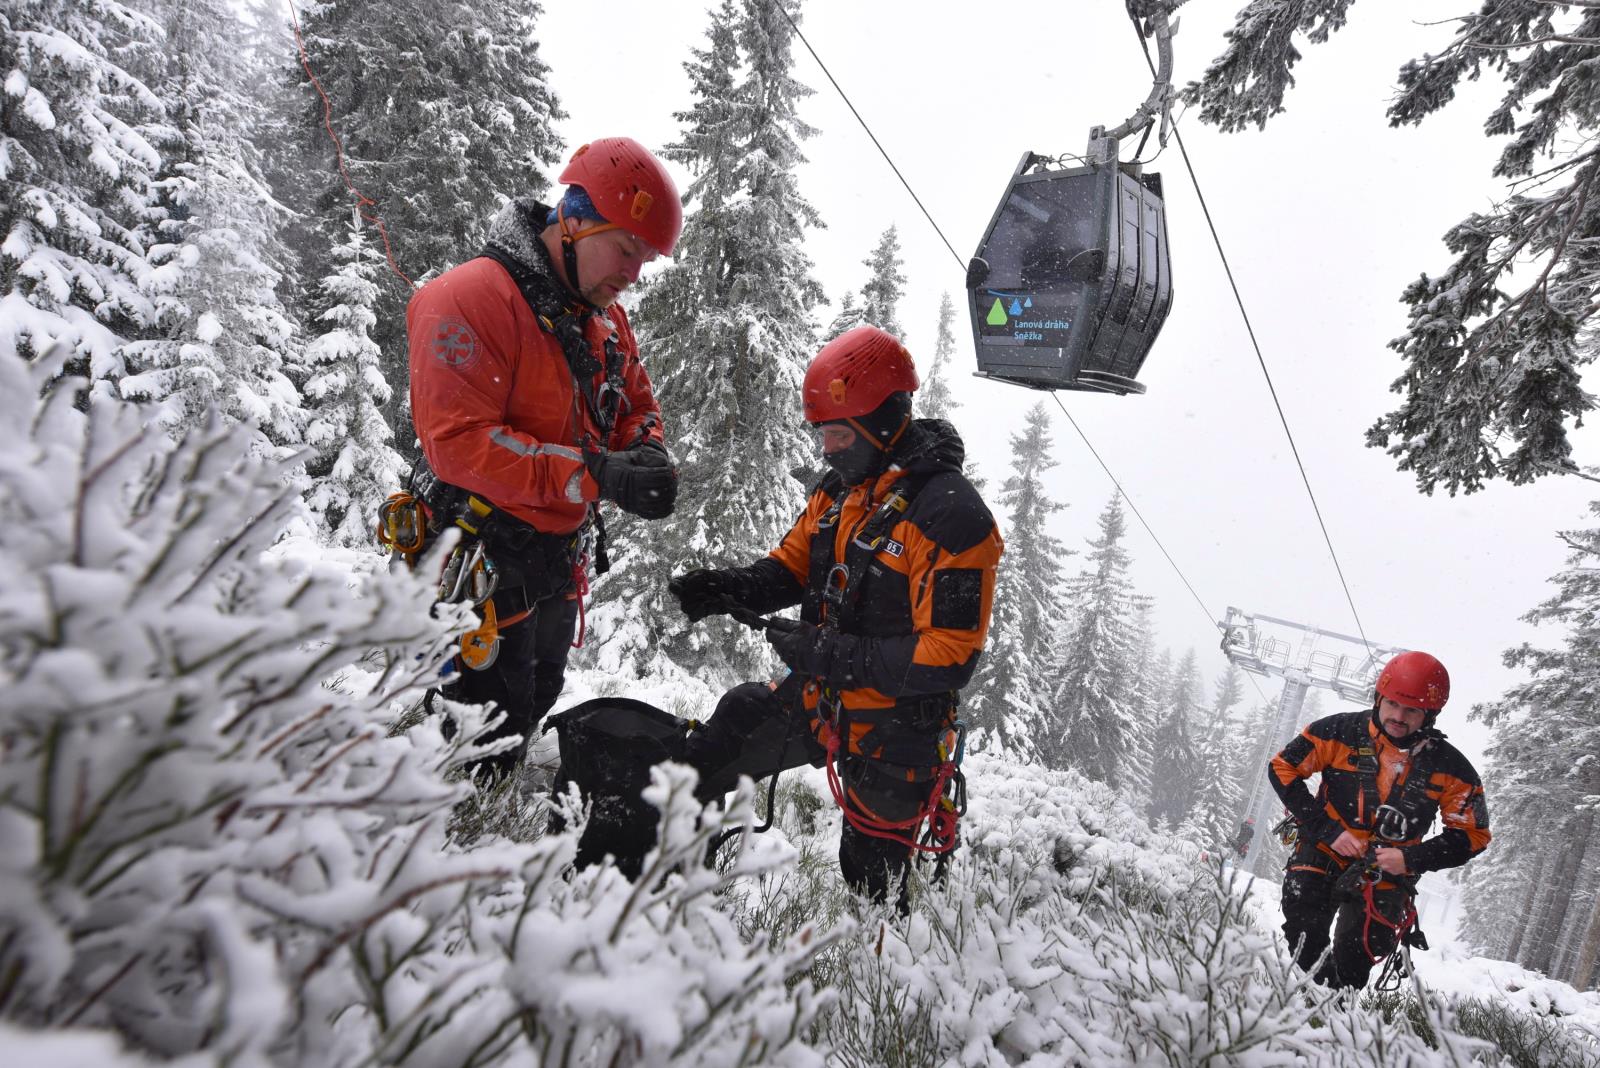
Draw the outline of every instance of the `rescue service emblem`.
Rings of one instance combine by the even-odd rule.
[[[431,340],[433,354],[439,361],[456,370],[465,370],[475,362],[479,353],[479,342],[471,327],[460,318],[447,318],[439,321],[434,328]]]

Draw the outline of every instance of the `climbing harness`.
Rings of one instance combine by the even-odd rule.
[[[941,725],[928,797],[913,817],[897,821],[885,820],[849,794],[839,772],[839,755],[849,734],[849,715],[836,692],[812,679],[804,692],[817,695],[818,740],[825,750],[824,766],[833,800],[852,827],[866,836],[895,841],[919,852],[938,856],[942,865],[959,843],[959,820],[967,811],[966,781],[961,766],[964,756],[967,724],[953,717]],[[859,592],[858,580],[931,475],[904,475],[867,519],[852,534],[843,563],[834,561],[833,539],[848,492],[837,475],[830,473],[815,487],[831,493],[834,501],[819,519],[812,547],[812,574],[820,581],[807,583],[806,610],[816,610],[825,629],[837,629],[854,608]],[[772,626],[767,619],[729,600],[723,609],[732,619],[754,629],[767,630]],[[769,781],[766,822],[755,830],[759,833],[771,826],[778,772]],[[725,832],[711,846],[711,856],[733,832]],[[955,711],[955,693],[934,698],[948,701],[948,711]],[[787,751],[791,738],[786,736],[782,751]],[[917,831],[926,822],[924,834]]]
[[[493,665],[498,656],[502,630],[526,618],[531,610],[514,615],[503,622],[498,619],[493,597],[499,584],[499,574],[480,539],[456,544],[442,565],[436,600],[442,603],[471,603],[481,614],[479,624],[462,635],[459,641],[459,660],[470,670],[484,670]]]
[[[831,795],[848,823],[859,832],[870,837],[897,841],[919,852],[936,855],[947,854],[958,846],[958,822],[966,808],[965,779],[960,767],[965,741],[965,723],[948,715],[940,727],[941,734],[928,797],[913,817],[893,822],[872,812],[846,789],[838,768],[841,748],[849,752],[851,719],[837,691],[812,679],[807,690],[817,696],[818,739],[825,751],[824,764]],[[853,618],[861,590],[860,579],[932,474],[904,475],[849,537],[843,562],[836,559],[834,549],[836,528],[849,493],[836,476],[821,485],[833,491],[833,502],[819,519],[811,550],[812,575],[822,581],[807,586],[820,589],[815,605],[822,630],[839,630]],[[956,700],[953,692],[933,699],[946,702],[949,713],[954,713]],[[919,839],[918,830],[925,821],[929,827]]]
[[[376,533],[378,543],[412,569],[432,536],[454,525],[464,535],[440,563],[435,599],[441,603],[470,603],[480,612],[479,622],[459,638],[457,663],[471,670],[484,670],[495,664],[503,632],[534,614],[539,599],[565,588],[575,589],[582,621],[591,540],[587,525],[571,535],[545,535],[479,497],[436,478],[424,459],[417,460],[408,490],[391,495],[380,508]],[[519,565],[520,585],[505,586],[494,554]],[[497,595],[521,594],[521,608],[495,603]],[[583,644],[582,622],[575,648]]]
[[[906,820],[887,820],[873,812],[844,786],[839,770],[839,753],[849,729],[849,718],[836,693],[824,688],[817,706],[820,734],[825,753],[824,766],[831,796],[852,828],[869,837],[893,841],[922,853],[937,855],[950,853],[959,844],[959,820],[966,812],[965,778],[960,766],[964,754],[966,723],[955,719],[938,744],[939,763],[934,767],[928,797],[916,814]],[[919,837],[918,830],[925,821],[928,829]]]

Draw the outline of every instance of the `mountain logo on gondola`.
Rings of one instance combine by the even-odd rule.
[[[1004,326],[1008,322],[1006,311],[1000,298],[997,296],[986,318],[987,324],[993,326]]]
[[[1017,317],[1023,314],[1023,306],[1019,298],[1013,298],[1009,310],[1009,314],[1013,317]]]

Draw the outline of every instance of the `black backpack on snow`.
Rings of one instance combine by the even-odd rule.
[[[688,722],[644,702],[628,698],[610,697],[590,700],[550,717],[546,727],[557,731],[561,766],[553,788],[560,794],[569,782],[576,783],[592,814],[580,841],[575,865],[580,870],[612,854],[619,870],[630,879],[638,878],[644,857],[656,843],[659,811],[640,796],[650,782],[650,770],[660,762],[684,760]],[[551,816],[552,831],[565,826],[559,815]]]

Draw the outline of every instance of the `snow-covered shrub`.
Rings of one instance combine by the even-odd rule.
[[[611,865],[591,867],[570,880],[523,897],[508,946],[524,965],[508,974],[509,991],[522,1007],[521,1025],[542,1063],[583,1065],[640,1064],[722,1065],[823,1063],[807,1045],[818,1015],[834,998],[803,977],[849,928],[845,925],[826,932],[807,922],[772,948],[763,939],[747,940],[716,900],[738,882],[756,880],[792,862],[792,850],[779,841],[738,836],[727,846],[731,860],[719,871],[702,866],[709,844],[726,830],[747,829],[754,822],[750,790],[739,790],[718,819],[706,819],[692,793],[697,777],[686,767],[668,765],[655,769],[645,798],[662,811],[660,846],[651,853],[637,882],[629,885]],[[576,839],[566,834],[557,839],[568,850]]]
[[[1462,998],[1446,997],[1455,1032],[1491,1043],[1505,1063],[1520,1068],[1600,1068],[1600,1052],[1591,1035],[1585,1033],[1581,1020],[1575,1021],[1558,1013],[1540,1014],[1520,1008],[1509,999],[1479,996]],[[1414,988],[1391,993],[1369,993],[1363,997],[1363,1005],[1390,1018],[1404,1015],[1419,1034],[1431,1039],[1433,1005],[1419,998]]]
[[[714,903],[717,892],[788,860],[788,850],[748,850],[738,841],[725,874],[699,868],[710,836],[752,820],[747,794],[716,820],[702,821],[687,771],[662,771],[651,797],[664,812],[663,844],[637,886],[603,866],[569,878],[577,830],[526,844],[496,839],[462,850],[445,833],[451,810],[472,788],[448,773],[486,750],[472,746],[489,713],[456,706],[463,728],[446,741],[437,715],[394,733],[393,718],[428,682],[459,618],[431,618],[428,583],[408,575],[365,574],[269,549],[295,502],[281,468],[250,454],[248,431],[210,422],[174,442],[119,400],[83,400],[79,383],[12,357],[0,359],[0,412],[16,442],[0,456],[0,781],[0,1009],[9,1048],[111,1049],[76,1028],[111,1030],[136,1051],[115,1064],[174,1057],[239,1065],[634,1063],[808,1062],[805,1035],[827,999],[796,978],[835,937],[807,927],[779,946],[746,941]]]
[[[431,620],[423,583],[382,577],[350,589],[348,576],[287,559],[263,558],[294,502],[278,468],[249,458],[247,432],[212,421],[172,444],[120,401],[81,403],[72,379],[49,382],[54,367],[0,359],[0,415],[16,437],[0,458],[0,685],[4,685],[0,764],[0,1012],[31,1026],[112,1026],[151,1051],[171,1055],[202,1048],[250,1058],[277,1042],[297,1011],[288,975],[361,931],[348,925],[423,896],[422,885],[464,880],[448,860],[415,852],[438,838],[427,818],[458,795],[438,774],[462,749],[384,736],[389,704],[431,674],[448,624]],[[322,932],[301,946],[272,940],[284,925]],[[378,653],[367,671],[338,673]]]
[[[1495,1051],[1463,1038],[1437,997],[1419,991],[1426,1027],[1402,1015],[1393,1019],[1315,986],[1293,967],[1280,937],[1260,929],[1243,879],[1206,865],[1195,847],[1175,837],[1155,834],[1108,789],[1080,777],[980,756],[968,758],[973,805],[963,828],[970,846],[952,863],[944,886],[921,886],[911,917],[869,912],[856,937],[847,939],[823,961],[840,996],[822,1024],[837,1061],[847,1064],[1015,1065],[1019,1063],[1105,1065],[1417,1065],[1499,1064]]]

